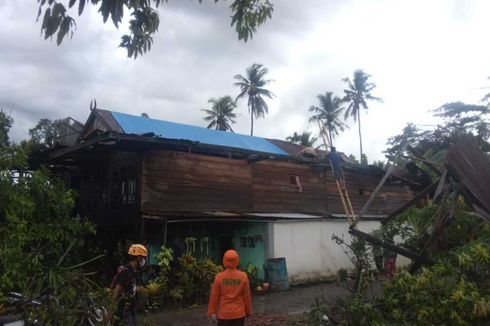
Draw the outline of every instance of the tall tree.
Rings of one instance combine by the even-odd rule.
[[[332,92],[328,92],[324,94],[319,94],[317,97],[321,106],[311,106],[309,111],[313,113],[308,122],[313,122],[320,121],[323,126],[327,129],[330,145],[333,146],[333,135],[339,135],[339,131],[344,131],[347,126],[341,119],[340,117],[344,109],[342,99],[334,96]]]
[[[429,129],[426,128],[422,129],[412,123],[408,123],[401,134],[389,138],[387,143],[388,147],[384,152],[389,159],[400,165],[406,163],[405,153],[401,153],[402,143],[406,142],[409,145],[415,148],[418,152],[423,153],[425,157],[437,162],[442,162],[445,156],[445,153],[456,140],[463,135],[474,137],[483,152],[490,152],[490,124],[487,117],[490,112],[489,108],[485,106],[471,104],[467,104],[460,102],[451,102],[443,105],[433,111],[435,117],[443,118],[441,123]]]
[[[201,110],[207,114],[204,118],[204,120],[209,122],[207,128],[209,129],[214,128],[218,130],[226,131],[229,130],[233,132],[230,122],[233,124],[237,122],[234,119],[238,116],[233,112],[237,105],[230,96],[224,96],[219,98],[210,98],[207,102],[211,104],[211,109],[205,109]]]
[[[312,137],[311,132],[306,132],[305,130],[302,134],[298,134],[296,131],[292,136],[288,136],[286,139],[287,141],[298,144],[302,146],[309,147],[313,147],[318,139],[316,137]]]
[[[60,125],[59,120],[52,121],[51,119],[44,118],[39,120],[39,121],[35,127],[29,130],[29,134],[31,138],[32,143],[37,147],[48,148],[54,147],[58,143],[60,134]]]
[[[348,85],[344,90],[345,94],[344,100],[348,105],[345,114],[346,120],[350,115],[356,121],[358,122],[359,130],[360,153],[360,157],[363,157],[361,122],[361,117],[360,113],[362,109],[368,110],[367,101],[382,101],[382,99],[374,96],[370,93],[376,88],[376,84],[370,82],[371,76],[362,70],[355,70],[352,81],[348,76],[342,80]]]
[[[76,27],[75,20],[68,12],[75,9],[79,16],[83,13],[86,5],[98,6],[98,12],[102,17],[104,24],[110,17],[116,28],[122,23],[125,12],[129,11],[130,18],[128,27],[129,33],[122,36],[120,46],[127,50],[128,57],[136,57],[150,50],[153,42],[153,36],[157,31],[160,23],[158,9],[168,2],[167,0],[70,0],[38,0],[39,5],[38,20],[42,14],[41,32],[45,39],[52,38],[56,33],[56,39],[58,46],[67,35],[72,36]],[[231,25],[235,27],[239,40],[247,41],[267,19],[271,18],[273,6],[268,0],[233,0],[229,7],[232,14]],[[67,6],[61,2],[68,2]],[[221,0],[213,0],[217,2]]]
[[[0,148],[5,147],[9,145],[9,137],[8,135],[9,131],[12,126],[13,120],[7,113],[2,110],[0,110]]]
[[[274,80],[266,79],[266,75],[268,74],[268,69],[259,64],[254,63],[253,65],[246,69],[246,75],[245,77],[239,74],[234,77],[237,81],[233,85],[240,88],[240,93],[235,100],[248,96],[248,109],[251,116],[251,136],[253,136],[253,127],[254,117],[257,118],[264,117],[267,112],[268,114],[268,106],[264,98],[265,97],[271,99],[275,96],[272,92],[264,87]]]

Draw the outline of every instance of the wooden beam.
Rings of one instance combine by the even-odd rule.
[[[436,189],[439,183],[439,179],[427,187],[421,192],[417,195],[411,200],[393,212],[387,217],[382,220],[380,223],[385,224],[403,212],[409,208],[417,201],[428,194]]]
[[[361,231],[355,228],[351,228],[348,232],[352,235],[362,239],[372,244],[377,245],[396,253],[411,259],[420,261],[428,264],[432,264],[434,262],[429,258],[421,255],[417,253],[404,248],[393,244],[386,241],[381,240],[371,235]]]
[[[435,192],[433,200],[436,201],[441,194],[443,190],[444,186],[446,182],[446,179],[448,175],[448,170],[446,169],[444,169],[444,171],[440,179],[439,183]]]
[[[49,154],[50,158],[53,159],[57,158],[66,154],[80,150],[91,146],[103,141],[114,140],[116,139],[113,133],[109,132],[110,133],[105,133],[94,137],[88,140],[81,143],[55,151]]]

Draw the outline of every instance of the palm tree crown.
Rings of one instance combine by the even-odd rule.
[[[345,94],[344,101],[349,104],[345,112],[345,119],[352,115],[354,121],[358,121],[359,127],[360,153],[360,157],[363,157],[362,142],[361,123],[360,114],[361,108],[368,110],[367,101],[372,100],[381,102],[383,99],[373,96],[371,93],[377,85],[369,81],[371,76],[362,70],[356,70],[354,73],[354,77],[352,81],[347,77],[342,80],[347,84],[347,89],[344,89]]]
[[[236,103],[232,99],[230,96],[225,96],[218,98],[211,98],[207,101],[211,104],[211,109],[202,109],[207,114],[204,118],[204,120],[209,122],[207,129],[215,128],[217,130],[227,131],[228,130],[233,131],[230,123],[236,123],[234,119],[238,116],[233,112],[236,107]]]
[[[264,117],[267,112],[268,114],[268,106],[264,98],[265,97],[272,99],[274,95],[273,93],[264,87],[272,81],[272,80],[264,78],[268,73],[268,69],[259,64],[254,63],[253,65],[246,69],[246,77],[239,74],[234,76],[237,81],[233,85],[240,88],[240,93],[235,100],[248,96],[248,109],[251,116],[251,135],[253,135],[253,123],[254,117],[257,118]]]
[[[317,138],[311,136],[311,132],[307,132],[305,130],[302,134],[298,134],[296,131],[292,136],[288,136],[286,139],[287,141],[298,144],[302,146],[309,147],[313,147],[317,140]]]
[[[308,122],[314,122],[319,121],[327,129],[329,138],[330,145],[333,146],[333,135],[338,135],[340,131],[344,131],[347,126],[341,119],[340,117],[344,109],[342,105],[342,99],[334,96],[332,92],[327,92],[324,94],[319,94],[317,97],[319,101],[320,105],[319,107],[315,106],[310,107],[309,111],[313,113]]]

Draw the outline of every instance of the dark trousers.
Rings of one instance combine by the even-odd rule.
[[[228,320],[218,319],[218,326],[244,326],[245,324],[245,318],[241,318],[237,319],[230,319]]]

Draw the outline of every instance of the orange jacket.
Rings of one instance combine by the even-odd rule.
[[[236,269],[239,262],[239,257],[237,252],[233,250],[228,250],[223,257],[223,265],[227,268],[222,272],[217,274],[212,285],[208,308],[208,317],[217,314],[218,319],[238,319],[252,314],[251,298],[249,282],[246,273]]]

